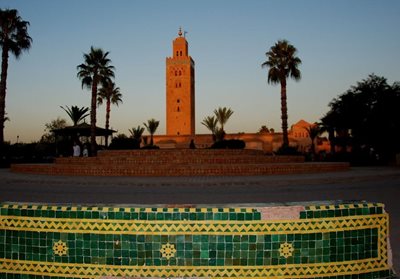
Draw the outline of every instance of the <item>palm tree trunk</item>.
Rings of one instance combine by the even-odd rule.
[[[110,98],[107,98],[106,109],[106,120],[105,127],[107,133],[109,129],[109,123],[111,107],[111,103]],[[108,135],[106,135],[105,140],[105,146],[108,147]]]
[[[91,121],[91,133],[90,137],[91,145],[91,150],[92,156],[97,156],[96,137],[96,116],[97,96],[97,86],[98,80],[97,76],[93,76],[92,86],[92,90],[91,107],[91,111],[90,115]]]
[[[330,128],[328,131],[328,137],[330,144],[330,153],[333,155],[335,152],[336,147],[335,146],[335,134],[334,129]]]
[[[8,48],[5,46],[3,46],[2,51],[2,58],[1,71],[0,92],[0,140],[0,144],[1,146],[4,142],[4,131],[5,113],[5,109],[6,89],[7,74],[8,66]]]
[[[283,142],[282,147],[287,147],[289,146],[288,133],[288,125],[287,118],[288,120],[287,108],[287,104],[286,85],[286,80],[282,80],[281,83],[281,114],[282,124]]]
[[[311,152],[314,157],[315,155],[316,152],[315,151],[315,145],[314,140],[315,140],[313,137],[311,144]]]
[[[150,146],[153,146],[154,142],[153,141],[153,134],[150,134]]]

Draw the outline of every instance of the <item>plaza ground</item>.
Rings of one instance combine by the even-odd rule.
[[[371,168],[351,168],[350,171],[312,174],[286,175],[254,176],[188,177],[78,177],[35,175],[12,173],[7,169],[0,169],[0,201],[5,201],[35,203],[58,203],[91,204],[95,203],[108,204],[205,204],[272,203],[282,203],[308,201],[333,200],[363,200],[384,203],[390,218],[390,236],[395,270],[400,271],[400,168],[375,167]]]

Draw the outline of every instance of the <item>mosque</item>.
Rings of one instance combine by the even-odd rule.
[[[196,134],[195,129],[195,63],[193,59],[189,54],[188,42],[183,34],[179,28],[178,37],[173,40],[172,47],[172,56],[166,58],[166,135],[154,135],[154,143],[162,148],[188,148],[191,140],[193,140],[197,148],[206,148],[212,145],[212,136],[209,134]],[[245,141],[246,148],[263,150],[264,152],[269,153],[276,151],[282,144],[282,134],[266,129],[253,133],[244,133],[226,134],[225,139],[239,139]],[[289,131],[289,141],[291,146],[296,146],[299,151],[305,152],[310,148],[311,142],[305,129],[313,125],[303,120],[299,120],[296,124],[292,125]],[[316,144],[316,151],[329,150],[329,141],[319,138]]]

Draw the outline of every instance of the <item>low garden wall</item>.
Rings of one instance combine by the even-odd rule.
[[[317,278],[354,279],[385,278],[393,276],[388,234],[388,217],[383,204],[363,202],[320,202],[311,204],[267,205],[262,204],[211,206],[192,205],[114,206],[51,205],[4,203],[0,205],[0,278],[10,279],[45,278],[49,279],[62,278],[252,278]]]

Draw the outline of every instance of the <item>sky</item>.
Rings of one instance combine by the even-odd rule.
[[[187,32],[186,37],[189,44],[189,53],[195,62],[196,134],[209,133],[200,122],[218,107],[230,107],[234,112],[226,126],[227,133],[248,132],[257,132],[263,124],[280,132],[280,86],[267,84],[267,69],[260,67],[267,58],[265,54],[278,40],[286,39],[297,48],[302,78],[299,82],[289,80],[287,85],[289,126],[302,119],[311,123],[318,121],[329,109],[329,102],[372,73],[387,78],[389,84],[400,80],[400,38],[398,28],[400,24],[400,1],[381,0],[306,0],[302,1],[286,0],[277,1],[261,0],[204,0],[200,1],[160,0],[137,1],[133,0],[107,1],[103,0],[67,1],[41,0],[36,1],[0,0],[0,8],[17,9],[23,19],[30,22],[29,33],[33,40],[32,47],[17,60],[10,56],[7,85],[6,110],[9,120],[5,125],[5,139],[13,143],[38,141],[44,132],[45,124],[59,117],[69,120],[67,115],[59,106],[90,106],[90,91],[81,87],[81,82],[77,77],[77,65],[83,63],[83,54],[89,52],[91,45],[110,52],[109,56],[115,69],[115,81],[123,96],[123,104],[111,108],[110,126],[119,133],[129,134],[128,130],[139,125],[151,118],[161,121],[156,134],[166,134],[165,84],[165,58],[172,56],[172,42],[178,35],[179,26]],[[106,107],[102,106],[97,109],[97,125],[104,127]]]

